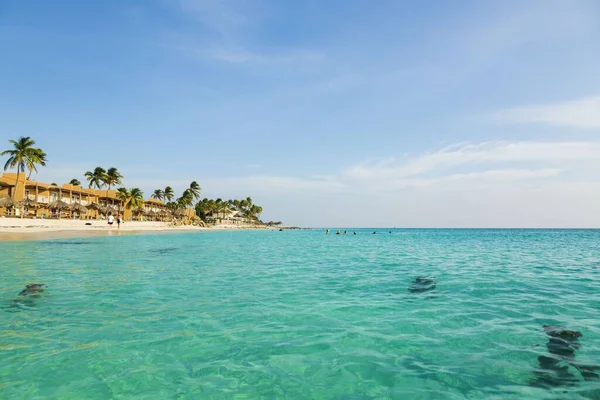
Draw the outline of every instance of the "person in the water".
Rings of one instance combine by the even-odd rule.
[[[330,232],[328,228],[326,231],[326,234],[329,234]]]
[[[337,230],[336,235],[340,235],[340,230]]]
[[[356,232],[354,230],[353,234],[356,235]]]
[[[348,234],[347,233],[347,231],[344,231],[344,235]]]

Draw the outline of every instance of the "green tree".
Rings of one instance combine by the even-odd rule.
[[[77,179],[73,179],[68,183],[75,186],[81,186],[81,182]]]
[[[120,203],[120,205],[119,212],[122,213],[122,211],[126,203],[128,202],[129,198],[129,192],[125,187],[121,187],[117,189],[117,191],[116,196]]]
[[[151,196],[153,198],[162,201],[165,199],[165,195],[164,191],[160,189],[156,189]]]
[[[117,190],[117,198],[121,201],[122,210],[125,208],[130,209],[143,208],[144,204],[143,192],[138,188],[132,188],[130,191],[122,187]]]
[[[38,172],[36,167],[36,163],[42,166],[46,166],[47,156],[47,155],[42,149],[38,148],[36,148],[35,150],[34,148],[35,156],[34,158],[28,160],[27,163],[27,168],[29,169],[29,173],[27,179],[28,181],[35,170],[36,174]]]
[[[169,186],[168,186],[166,187],[165,188],[163,192],[164,198],[164,199],[169,202],[172,202],[174,198],[174,193],[173,189]]]
[[[45,166],[45,154],[41,149],[33,147],[36,142],[29,137],[21,137],[17,140],[9,140],[13,147],[13,148],[0,152],[0,156],[4,156],[8,155],[9,157],[4,167],[5,171],[11,168],[17,168],[17,182],[18,182],[20,174],[23,173],[28,169],[37,172],[36,165],[40,165]],[[14,200],[16,197],[16,190],[12,194]]]
[[[190,194],[193,198],[195,200],[199,200],[200,196],[201,188],[199,184],[195,181],[192,181],[188,190]]]
[[[183,193],[181,197],[177,199],[177,203],[180,209],[181,208],[187,208],[192,206],[193,204],[194,197],[190,189],[186,189]]]
[[[108,196],[108,192],[111,188],[111,186],[121,185],[123,177],[116,168],[112,167],[107,170],[105,175],[104,178],[104,182],[107,186],[107,198]]]
[[[103,168],[99,167],[95,167],[94,171],[88,171],[84,174],[89,184],[89,188],[95,187],[100,190],[104,186],[105,182],[105,178],[106,172]]]

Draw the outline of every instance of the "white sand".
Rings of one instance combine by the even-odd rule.
[[[166,231],[194,231],[207,230],[207,228],[192,226],[172,226],[168,223],[162,222],[142,222],[134,221],[122,223],[119,230],[116,223],[111,226],[107,224],[107,221],[85,220],[77,220],[33,219],[7,218],[0,218],[0,241],[7,240],[18,240],[60,238],[68,237],[89,236],[124,233],[144,233]],[[89,221],[92,225],[85,225]]]
[[[27,219],[0,217],[0,241],[23,240],[32,240],[102,235],[165,232],[198,231],[216,229],[265,229],[266,227],[251,225],[218,225],[211,228],[207,228],[188,225],[178,226],[173,226],[169,223],[163,222],[149,222],[127,221],[118,228],[116,222],[112,226],[108,225],[106,220],[75,220],[65,219],[61,220],[51,219]],[[86,225],[87,221],[93,225]]]

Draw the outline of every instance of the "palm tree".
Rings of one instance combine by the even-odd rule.
[[[27,179],[28,180],[29,180],[33,171],[37,172],[36,164],[43,166],[47,165],[46,164],[47,159],[47,155],[41,148],[37,148],[32,150],[34,150],[34,158],[27,161],[27,168],[29,169],[29,173]]]
[[[172,202],[174,198],[174,193],[173,189],[170,186],[166,186],[163,193],[164,197],[164,199],[169,202]]]
[[[138,188],[132,188],[130,191],[125,188],[119,188],[117,191],[117,197],[121,202],[122,207],[129,209],[143,208],[144,204],[143,192]]]
[[[128,198],[127,208],[141,208],[144,206],[144,202],[143,191],[142,191],[138,188],[132,188],[129,192],[129,200]]]
[[[120,207],[119,212],[121,213],[123,208],[124,208],[125,203],[128,201],[129,197],[129,192],[126,188],[122,187],[117,189],[116,197],[120,202]]]
[[[122,182],[123,176],[118,172],[117,168],[112,167],[107,170],[105,175],[104,178],[104,182],[107,186],[107,198],[108,196],[108,191],[110,190],[111,186],[120,185]]]
[[[199,184],[195,181],[192,181],[190,185],[189,189],[188,189],[194,200],[199,200],[200,196],[201,188]]]
[[[105,182],[106,171],[100,167],[96,167],[93,172],[87,171],[84,175],[89,183],[89,188],[95,187],[100,190],[104,186]]]
[[[164,191],[160,189],[156,189],[151,196],[152,198],[163,201],[165,198],[165,193]]]
[[[44,166],[46,161],[45,154],[41,149],[32,147],[36,142],[29,137],[21,137],[17,140],[8,140],[14,147],[0,153],[0,156],[8,155],[9,157],[4,167],[5,171],[11,168],[17,168],[17,175],[15,185],[15,189],[18,182],[20,174],[28,169],[37,171],[36,164]],[[16,196],[16,189],[12,194],[14,199]]]
[[[177,203],[178,204],[180,208],[187,208],[192,206],[194,198],[192,193],[190,189],[186,189],[180,198],[178,198]]]
[[[77,179],[73,179],[68,183],[74,186],[81,186],[81,182]]]

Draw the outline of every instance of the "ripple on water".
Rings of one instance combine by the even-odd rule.
[[[0,332],[0,397],[14,399],[56,398],[125,399],[235,398],[412,399],[475,399],[600,398],[600,381],[576,376],[577,384],[545,388],[533,387],[539,356],[548,354],[543,324],[560,324],[583,332],[576,360],[585,364],[600,364],[600,323],[596,317],[600,304],[598,256],[600,232],[588,230],[394,230],[392,234],[375,235],[359,230],[357,235],[327,235],[317,231],[222,232],[189,234],[100,237],[54,241],[0,243],[3,259],[0,297],[3,322]],[[49,285],[43,296],[18,303],[17,294],[32,281]],[[417,276],[435,277],[436,287],[423,293],[410,293],[408,289]]]

